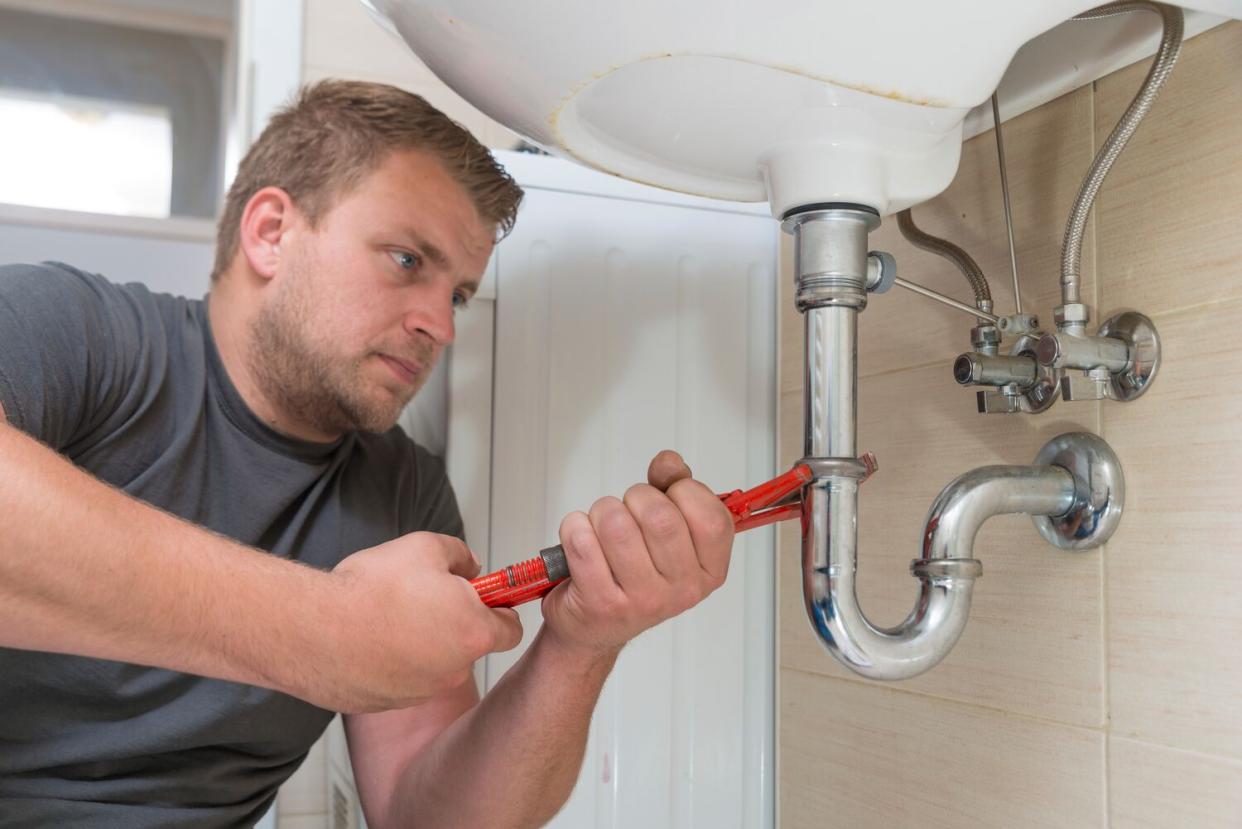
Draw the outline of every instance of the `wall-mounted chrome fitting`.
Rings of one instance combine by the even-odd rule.
[[[987,414],[1040,413],[1054,404],[1059,393],[1058,372],[1039,364],[1034,351],[1039,338],[1037,333],[1020,334],[1006,356],[991,356],[978,352],[967,352],[956,358],[953,368],[954,378],[961,385],[990,386],[994,389],[977,391],[977,411]]]
[[[1026,334],[1039,334],[1039,318],[1032,314],[1020,313],[999,317],[997,324],[1003,335],[1010,336],[1020,336]]]
[[[1037,342],[1035,353],[1041,366],[1061,373],[1060,390],[1066,401],[1110,399],[1127,402],[1141,396],[1150,385],[1159,367],[1160,345],[1157,330],[1150,319],[1138,312],[1124,312],[1108,318],[1094,337],[1085,333],[1088,316],[1087,306],[1081,303],[1069,303],[1054,310],[1058,332],[1045,334]]]
[[[982,414],[1039,413],[1049,408],[1056,400],[1059,393],[1058,372],[1040,365],[1036,357],[1036,345],[1039,339],[1038,318],[1033,315],[1019,313],[999,318],[994,326],[978,326],[972,330],[972,340],[975,350],[958,356],[953,364],[953,374],[956,381],[963,386],[989,386],[993,389],[977,391],[977,409]],[[1016,338],[1007,356],[997,356],[1002,333]],[[996,338],[994,343],[986,343],[986,337],[979,336],[984,328],[990,328]]]

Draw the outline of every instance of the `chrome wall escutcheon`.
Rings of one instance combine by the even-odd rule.
[[[1124,402],[1132,401],[1142,395],[1154,379],[1160,365],[1160,340],[1154,323],[1142,313],[1127,311],[1108,318],[1100,327],[1099,336],[1122,340],[1129,346],[1130,364],[1126,369],[1111,375],[1107,391],[1110,398]]]
[[[1033,515],[1032,520],[1041,536],[1056,547],[1067,550],[1090,550],[1106,542],[1119,524],[1124,506],[1125,486],[1121,464],[1117,456],[1104,440],[1090,433],[1066,433],[1051,440],[1041,448],[1034,461],[1035,466],[1055,466],[1063,468],[1073,476],[1075,487],[1075,506],[1068,512],[1057,516]]]

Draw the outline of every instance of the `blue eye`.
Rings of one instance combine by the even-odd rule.
[[[462,292],[454,292],[452,301],[454,310],[468,308],[470,296]]]
[[[406,270],[410,270],[414,268],[419,264],[420,260],[418,256],[412,253],[405,251],[390,251],[390,255],[399,267]]]

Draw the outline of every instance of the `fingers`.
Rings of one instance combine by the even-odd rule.
[[[489,653],[507,651],[518,645],[522,639],[523,629],[518,614],[512,608],[491,608],[482,603],[472,587],[462,582],[455,582],[462,587],[464,603],[457,606],[464,615],[457,617],[458,621],[448,626],[457,632],[463,647],[463,653],[473,662]]]
[[[501,652],[511,650],[519,644],[523,635],[523,628],[518,615],[516,611],[510,608],[488,608],[488,615],[493,635],[493,645],[489,650],[493,652]]]
[[[667,582],[680,583],[700,569],[692,548],[692,539],[684,517],[675,504],[664,493],[652,486],[637,485],[630,488],[625,495],[624,504],[636,521],[646,545],[647,550],[656,570]]]
[[[699,565],[716,588],[723,583],[727,575],[734,533],[733,517],[728,510],[712,491],[696,480],[688,479],[676,482],[667,492],[667,497],[679,509],[685,520]]]
[[[559,536],[574,583],[591,595],[612,597],[620,592],[620,586],[617,582],[600,545],[589,515],[581,512],[575,512],[568,515],[560,525]]]
[[[481,564],[466,544],[461,540],[452,536],[428,533],[421,533],[417,535],[428,535],[437,540],[433,547],[448,571],[467,580],[473,578],[478,575],[481,569]]]
[[[665,491],[676,481],[691,477],[692,472],[679,453],[669,450],[663,450],[654,457],[649,466],[647,475],[650,485],[661,491]]]
[[[663,580],[657,570],[647,549],[644,537],[635,518],[623,502],[615,497],[606,497],[598,500],[592,505],[589,516],[599,545],[616,582],[627,595],[634,597],[646,596],[659,587]]]

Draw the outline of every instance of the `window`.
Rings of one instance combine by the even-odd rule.
[[[190,4],[176,0],[115,0],[108,2],[72,4],[74,15],[53,13],[59,4],[40,2],[38,12],[0,5],[0,202],[126,216],[214,218],[220,203],[224,169],[226,73],[232,3],[223,1]],[[90,20],[80,16],[83,8],[92,10]]]

